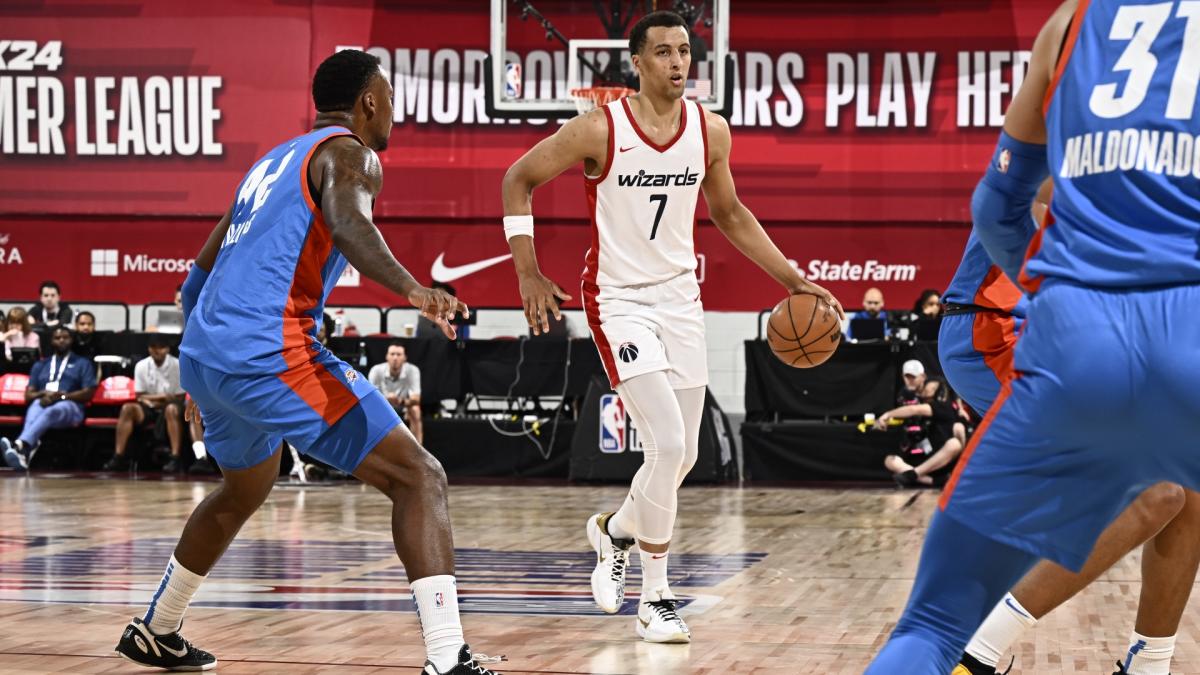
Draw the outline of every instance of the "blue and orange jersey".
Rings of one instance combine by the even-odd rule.
[[[1130,287],[1200,283],[1200,55],[1200,3],[1196,0],[1080,0],[1044,103],[1050,171],[1055,184],[1047,225],[1036,236],[1020,280],[1027,289],[1036,290],[1043,279],[1061,279],[1098,287]]]
[[[259,159],[238,185],[229,228],[191,316],[180,349],[184,354],[215,369],[236,374],[279,374],[311,360],[326,300],[347,262],[332,243],[332,237],[309,187],[308,165],[318,145],[335,136],[354,135],[344,127],[325,127],[284,142]]]
[[[944,302],[975,305],[1011,313],[1016,309],[1022,297],[1022,293],[993,262],[973,231],[970,236],[961,262],[951,282],[942,297]]]

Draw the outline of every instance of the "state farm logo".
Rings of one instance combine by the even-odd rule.
[[[895,282],[914,281],[919,269],[919,265],[903,264],[885,264],[873,259],[858,263],[849,260],[835,261],[824,259],[814,259],[809,261],[806,271],[801,271],[807,279],[814,281],[854,281]],[[799,270],[799,264],[793,260],[791,264]]]
[[[122,273],[186,273],[194,263],[194,259],[186,258],[175,258],[153,257],[146,253],[132,254],[128,253],[122,254],[116,249],[91,249],[91,277],[115,277]]]
[[[15,245],[10,247],[11,234],[7,233],[0,233],[0,265],[23,265],[23,259],[19,249]]]

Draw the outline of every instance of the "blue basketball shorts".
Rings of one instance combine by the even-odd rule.
[[[1105,290],[1051,280],[1042,286],[1030,305],[1027,321],[1014,352],[1015,377],[1007,382],[965,452],[941,499],[943,512],[987,537],[1079,570],[1101,532],[1139,493],[1156,482],[1173,481],[1193,490],[1200,489],[1200,319],[1194,309],[1200,305],[1200,286]]]
[[[269,458],[284,440],[300,451],[347,473],[352,473],[370,451],[401,422],[394,409],[363,375],[322,348],[313,358],[280,374],[231,374],[213,369],[185,355],[180,356],[181,383],[200,409],[205,427],[205,443],[208,451],[221,467],[235,470],[252,467]]]
[[[939,361],[950,386],[981,416],[986,414],[999,394],[1003,381],[1013,376],[1013,354],[1022,321],[1006,313],[998,312],[978,312],[947,316],[942,320],[938,341]]]

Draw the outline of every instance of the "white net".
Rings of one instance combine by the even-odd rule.
[[[634,90],[621,86],[595,86],[571,89],[570,93],[575,102],[576,108],[580,115],[585,114],[599,107],[621,98],[634,94]]]

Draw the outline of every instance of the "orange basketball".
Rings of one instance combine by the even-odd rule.
[[[827,361],[837,349],[842,337],[838,313],[822,299],[810,294],[795,294],[786,298],[776,306],[769,317],[767,331],[769,345],[776,356],[787,365],[799,368],[815,367]]]

